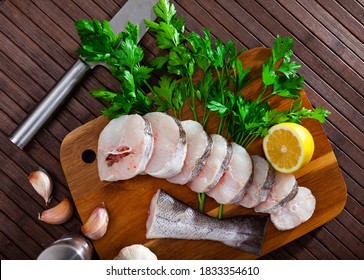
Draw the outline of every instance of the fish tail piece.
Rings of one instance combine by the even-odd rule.
[[[152,199],[149,214],[146,225],[147,230],[146,235],[146,239],[157,238],[170,238],[196,240],[209,240],[218,241],[231,247],[236,248],[249,253],[260,255],[265,235],[267,223],[270,216],[256,215],[243,215],[220,220],[193,209],[184,203],[166,193],[160,188]]]
[[[233,237],[226,240],[221,240],[224,244],[238,249],[252,254],[260,256],[265,236],[267,225],[269,220],[269,216],[257,215],[243,215],[224,219],[222,222],[230,225],[227,229],[227,235],[230,231],[230,228],[234,233]]]

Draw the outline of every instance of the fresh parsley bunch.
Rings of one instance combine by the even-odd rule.
[[[263,88],[255,100],[246,100],[244,96],[244,88],[250,81],[249,76],[250,68],[244,69],[239,56],[244,50],[238,50],[232,39],[225,44],[219,39],[213,40],[208,29],[204,28],[201,36],[194,32],[186,32],[183,17],[178,17],[174,5],[166,0],[160,0],[154,7],[154,11],[157,16],[157,21],[144,20],[150,32],[155,34],[157,47],[163,50],[164,54],[153,59],[148,66],[141,64],[144,54],[142,48],[138,45],[139,27],[129,22],[124,32],[114,34],[108,21],[80,20],[75,23],[81,42],[78,52],[85,61],[92,63],[101,63],[107,66],[113,75],[121,82],[120,93],[111,92],[106,89],[91,90],[93,96],[112,104],[101,112],[109,118],[115,118],[123,114],[135,113],[144,114],[151,111],[170,111],[178,118],[183,120],[182,109],[185,104],[190,108],[194,119],[206,125],[212,111],[221,119],[217,132],[247,148],[256,138],[265,136],[270,127],[281,122],[300,122],[304,118],[313,118],[323,123],[330,112],[320,107],[312,111],[302,107],[300,93],[304,85],[304,78],[296,74],[301,66],[292,60],[294,43],[292,38],[277,36],[272,49],[272,55],[262,66],[262,74]],[[270,107],[269,98],[275,95],[291,99],[290,110],[278,110]],[[156,85],[150,85],[148,81],[152,71],[164,71]],[[193,82],[193,76],[198,68],[204,73],[201,81]],[[203,115],[199,119],[196,106],[198,100],[203,107]]]

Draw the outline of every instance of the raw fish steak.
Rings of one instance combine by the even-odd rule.
[[[246,150],[241,146],[235,143],[231,143],[232,147],[232,157],[230,162],[226,170],[223,175],[219,181],[211,190],[207,192],[207,195],[213,198],[217,202],[223,204],[231,204],[236,203],[241,200],[246,190],[251,183],[253,179],[253,165],[252,160],[250,156]]]
[[[152,155],[145,169],[145,173],[157,178],[168,178],[177,175],[182,169],[187,152],[186,135],[185,131],[182,126],[180,121],[164,113],[158,112],[151,112],[144,115],[144,118],[150,122],[152,127],[154,142],[154,146]]]
[[[232,147],[230,143],[228,143],[226,139],[216,133],[211,135],[213,142],[212,150],[210,155],[207,159],[205,166],[201,170],[199,174],[192,181],[187,184],[192,191],[199,192],[206,192],[216,185],[225,171],[232,157]]]
[[[285,204],[296,196],[298,189],[297,182],[293,174],[286,174],[276,171],[275,174],[275,182],[266,199],[266,200],[257,205],[254,209],[256,212],[271,213],[277,210],[285,205]]]
[[[241,205],[247,208],[251,208],[257,206],[261,202],[265,201],[275,181],[275,172],[273,168],[269,162],[265,159],[257,155],[253,155],[252,158],[254,167],[253,170],[253,179],[252,184],[248,187],[246,192],[243,198],[239,203]]]
[[[294,228],[306,221],[313,215],[315,208],[316,203],[316,199],[308,188],[302,187],[298,187],[298,192],[296,196],[291,200],[283,207],[274,212],[270,216],[271,220],[277,229],[282,230],[289,230]]]
[[[136,114],[124,115],[110,121],[101,132],[98,141],[98,150],[97,155],[98,171],[100,180],[109,181],[127,180],[143,172],[152,154],[153,146],[153,142],[152,131],[150,123],[141,116]]]
[[[167,179],[169,182],[183,185],[189,182],[195,178],[201,170],[205,164],[207,159],[211,153],[212,147],[212,140],[210,136],[206,133],[200,123],[192,120],[186,120],[181,122],[183,127],[186,131],[187,143],[187,152],[184,164],[182,169],[180,173],[173,177]]]

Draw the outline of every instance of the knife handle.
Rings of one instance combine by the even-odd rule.
[[[12,142],[22,149],[32,140],[35,135],[42,127],[53,115],[69,96],[74,88],[91,68],[80,59],[78,59],[44,98],[35,109],[18,127],[9,138]]]

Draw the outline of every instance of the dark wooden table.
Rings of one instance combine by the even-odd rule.
[[[306,235],[267,255],[262,259],[364,259],[364,159],[363,155],[364,105],[364,27],[364,0],[313,1],[309,0],[290,1],[286,0],[236,0],[201,0],[195,1],[174,0],[178,14],[185,17],[187,29],[201,32],[203,26],[208,27],[214,36],[222,38],[224,42],[232,38],[239,47],[252,48],[262,46],[270,47],[276,35],[293,37],[295,41],[295,58],[302,66],[299,73],[305,77],[305,90],[313,106],[323,106],[332,112],[327,122],[323,125],[338,161],[347,185],[347,202],[341,214],[333,220]],[[102,87],[117,91],[118,83],[104,68],[96,68],[76,90],[74,95],[24,150],[20,150],[8,140],[9,135],[46,94],[55,83],[77,58],[76,50],[79,45],[79,39],[74,26],[74,21],[83,18],[110,19],[124,4],[126,0],[76,0],[72,1],[42,0],[0,0],[0,117],[1,121],[0,144],[0,206],[0,259],[35,259],[41,251],[65,233],[79,229],[81,222],[76,212],[70,221],[60,226],[48,225],[37,220],[37,214],[45,209],[42,199],[29,184],[27,177],[29,173],[41,167],[50,173],[54,181],[52,206],[57,204],[63,197],[71,198],[59,159],[60,143],[69,132],[100,115],[100,110],[105,106],[90,96],[89,90]],[[145,61],[149,61],[155,54],[153,37],[149,33],[140,41],[146,52]]]

